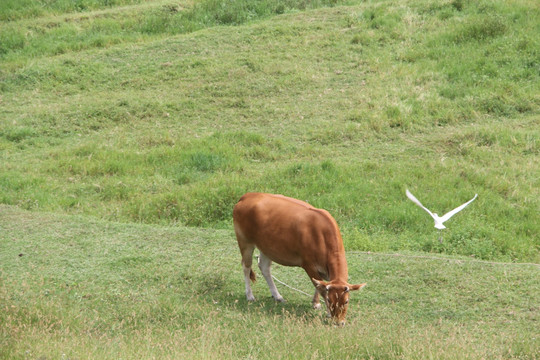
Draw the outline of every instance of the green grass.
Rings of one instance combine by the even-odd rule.
[[[313,359],[538,359],[539,267],[540,255],[539,209],[540,65],[540,12],[535,1],[403,0],[369,1],[225,0],[82,0],[72,1],[0,1],[0,359],[92,358]],[[340,225],[346,246],[351,282],[367,282],[369,286],[352,296],[346,328],[335,328],[310,306],[310,298],[279,285],[287,303],[275,304],[261,276],[253,288],[258,303],[246,303],[239,255],[231,225],[232,207],[246,190],[288,194],[330,211]],[[431,209],[442,214],[478,194],[478,199],[448,222],[441,242],[429,216],[405,198],[407,187]],[[274,275],[289,284],[311,294],[312,286],[301,269],[274,266]]]
[[[8,359],[47,358],[136,359],[220,358],[295,359],[300,358],[397,359],[534,359],[539,357],[538,323],[540,290],[538,265],[491,263],[459,257],[347,252],[351,281],[367,282],[368,286],[351,297],[347,325],[342,329],[326,323],[323,312],[311,309],[310,298],[280,285],[280,290],[288,302],[274,303],[262,278],[253,286],[257,302],[249,305],[245,299],[240,259],[233,231],[108,222],[88,217],[29,212],[12,206],[0,206],[0,357]],[[273,266],[275,277],[311,294],[312,286],[302,269]]]
[[[414,0],[371,2],[316,2],[274,1],[226,3],[208,0],[182,3],[161,2],[87,2],[84,9],[64,9],[58,1],[36,13],[29,12],[32,7],[11,5],[11,15],[2,22],[0,76],[0,203],[31,210],[87,215],[114,221],[230,229],[231,207],[245,191],[269,191],[297,197],[330,211],[341,226],[348,250],[385,251],[405,250],[464,255],[506,261],[539,261],[539,104],[539,11],[534,1],[460,1],[442,2]],[[428,216],[403,196],[407,186],[433,211],[444,213],[479,193],[479,199],[449,222],[441,244]]]

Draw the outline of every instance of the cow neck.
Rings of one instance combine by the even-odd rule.
[[[327,262],[328,274],[330,281],[343,282],[348,282],[348,270],[343,243],[339,230],[334,222],[334,232],[331,237],[333,241],[329,241],[327,245],[328,252],[327,253]]]
[[[329,252],[327,261],[328,273],[329,278],[331,282],[343,282],[348,283],[348,269],[344,251],[341,251]]]
[[[326,259],[328,279],[332,282],[348,282],[348,271],[343,242],[337,223],[333,217],[328,212],[324,210],[314,208],[313,210],[320,214],[329,221],[331,225],[329,226],[325,235],[326,240],[325,244],[327,251],[327,259]]]

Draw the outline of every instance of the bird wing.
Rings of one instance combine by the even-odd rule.
[[[441,221],[444,222],[448,220],[454,215],[463,209],[476,199],[478,195],[476,193],[475,195],[472,199],[458,207],[451,211],[447,213],[443,216],[441,217]]]
[[[421,203],[407,188],[406,193],[407,197],[416,204],[427,212],[435,219],[435,217],[433,213],[431,211],[421,204]]]

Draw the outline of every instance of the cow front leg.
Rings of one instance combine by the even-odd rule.
[[[314,309],[321,309],[320,297],[320,293],[314,280],[320,278],[320,274],[319,273],[315,267],[304,267],[304,269],[308,275],[312,282],[315,287],[315,290],[314,295],[312,301],[312,305]]]
[[[319,298],[319,293],[317,289],[315,289],[315,292],[312,301],[312,305],[314,309],[321,309],[321,306]]]
[[[258,261],[258,265],[267,283],[271,293],[274,299],[279,302],[285,302],[284,298],[280,294],[276,287],[271,274],[271,269],[270,271],[272,261],[265,255],[261,251]]]

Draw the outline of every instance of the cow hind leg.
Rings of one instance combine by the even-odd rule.
[[[243,264],[243,268],[245,283],[245,291],[246,297],[248,301],[255,301],[255,298],[252,292],[250,281],[255,278],[254,274],[251,268]]]
[[[244,275],[245,285],[245,291],[246,297],[248,301],[256,301],[252,291],[251,286],[251,281],[255,282],[256,278],[255,274],[252,269],[253,251],[254,253],[255,246],[246,242],[244,238],[237,231],[237,238],[242,258],[242,266]]]
[[[259,257],[258,264],[259,267],[269,287],[271,293],[273,297],[276,301],[283,302],[285,301],[278,291],[273,280],[271,273],[271,265],[272,261],[265,255],[261,252]]]

